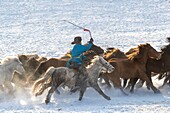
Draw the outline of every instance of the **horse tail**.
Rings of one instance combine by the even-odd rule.
[[[54,72],[56,68],[53,67],[49,67],[47,71],[45,73],[43,77],[35,81],[32,89],[32,93],[34,93],[37,88],[41,87],[44,83],[45,82],[48,80],[49,80],[50,77],[52,77],[52,75]]]

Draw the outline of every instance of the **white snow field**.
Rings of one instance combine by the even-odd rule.
[[[108,47],[116,47],[123,51],[126,51],[133,47],[137,46],[138,44],[149,43],[157,50],[160,51],[161,47],[167,44],[166,37],[170,37],[170,0],[0,0],[0,59],[2,59],[6,56],[21,54],[31,54],[33,53],[50,58],[52,57],[57,58],[64,54],[72,48],[71,42],[75,36],[83,36],[83,43],[86,43],[90,38],[89,33],[84,31],[83,30],[62,20],[67,20],[90,30],[94,39],[94,43],[104,49]],[[56,112],[65,113],[65,112],[72,113],[76,112],[103,113],[121,112],[130,113],[168,113],[170,110],[170,88],[167,86],[160,90],[162,94],[154,94],[152,90],[148,90],[145,86],[139,89],[135,89],[134,95],[126,91],[130,95],[126,96],[119,91],[113,88],[109,89],[102,85],[102,90],[111,98],[110,102],[106,100],[95,91],[94,89],[90,88],[86,91],[82,101],[78,101],[79,93],[70,94],[68,89],[60,89],[61,93],[60,95],[54,94],[51,102],[47,105],[43,102],[48,92],[46,91],[39,97],[35,97],[30,94],[30,87],[24,91],[21,89],[17,89],[16,96],[14,99],[8,96],[4,93],[0,91],[0,112],[9,112],[38,113]],[[155,86],[158,87],[162,85],[162,81],[158,81],[154,76],[153,81]]]

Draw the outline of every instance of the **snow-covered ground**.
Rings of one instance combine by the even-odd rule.
[[[33,53],[47,57],[60,57],[72,48],[71,41],[72,43],[74,37],[79,35],[83,37],[83,43],[86,43],[90,38],[88,33],[62,20],[67,20],[83,27],[90,29],[96,45],[98,45],[105,49],[108,47],[116,47],[123,51],[126,51],[132,47],[142,43],[149,43],[159,51],[161,47],[167,44],[165,38],[170,36],[170,0],[0,0],[0,59],[10,55]],[[109,102],[102,97],[93,89],[90,88],[86,91],[82,101],[78,101],[78,93],[70,95],[69,91],[60,89],[61,91],[61,95],[54,94],[51,104],[45,105],[44,103],[44,99],[47,93],[47,91],[41,96],[36,98],[30,95],[29,90],[23,91],[18,90],[16,94],[16,98],[12,99],[0,92],[0,112],[70,112],[91,112],[95,113],[102,112],[126,112],[130,113],[135,112],[169,112],[170,108],[170,89],[168,86],[161,90],[161,94],[155,94],[144,87],[134,91],[136,93],[125,96],[113,88],[109,90],[102,86],[103,91],[112,98]],[[162,81],[157,81],[155,76],[154,81],[154,85],[158,87],[162,84]]]

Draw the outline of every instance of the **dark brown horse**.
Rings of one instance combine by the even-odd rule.
[[[56,67],[54,68],[61,67],[65,67],[68,60],[69,60],[67,56],[66,59],[55,58],[51,58],[44,62],[40,63],[38,67],[36,69],[33,75],[29,78],[28,77],[28,82],[30,81],[34,81],[38,79],[43,73],[45,73],[46,70],[51,66]],[[87,51],[86,55],[87,59],[91,59],[94,57],[92,56],[103,54],[104,52],[104,50],[100,47],[93,44],[90,50],[92,50],[93,50],[93,52],[91,51],[91,54],[90,52],[88,53]]]
[[[145,81],[151,86],[152,90],[156,93],[161,92],[155,87],[154,87],[148,76],[147,76],[145,72],[146,68],[146,65],[148,58],[160,58],[161,54],[154,49],[150,44],[140,44],[136,49],[136,50],[127,56],[129,58],[119,59],[120,58],[114,59],[110,59],[109,62],[115,67],[115,71],[114,71],[110,74],[106,74],[113,83],[114,85],[114,87],[121,89],[122,92],[124,92],[122,87],[121,84],[120,78],[126,79],[133,78],[139,78],[144,81]]]

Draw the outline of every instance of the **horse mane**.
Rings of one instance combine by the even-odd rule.
[[[144,54],[145,48],[149,46],[151,44],[145,43],[147,44],[142,44],[138,45],[138,47],[130,49],[131,50],[126,53],[128,53],[127,56],[129,60],[135,61],[142,58]]]
[[[117,48],[107,48],[107,50],[103,55],[104,58],[107,59],[108,59],[112,56],[114,55],[112,54],[119,53],[124,53]]]
[[[104,50],[99,46],[93,44],[91,48],[89,49],[92,50],[97,54],[97,55],[105,53],[104,52]]]
[[[11,63],[12,62],[19,61],[18,57],[14,56],[9,56],[5,57],[3,60],[2,58],[1,64],[5,64],[6,65]]]
[[[93,58],[92,60],[91,58],[90,64],[85,67],[90,68],[96,61],[100,59],[101,56],[97,55],[96,54]]]
[[[170,54],[170,37],[168,37],[167,40],[169,44],[165,46],[162,48],[161,49],[163,53]]]
[[[100,59],[101,56],[97,55],[95,56],[94,57],[91,61],[91,63],[93,63]]]
[[[117,51],[121,51],[117,48],[107,48],[106,54],[107,53],[111,53],[112,51],[112,53]]]

